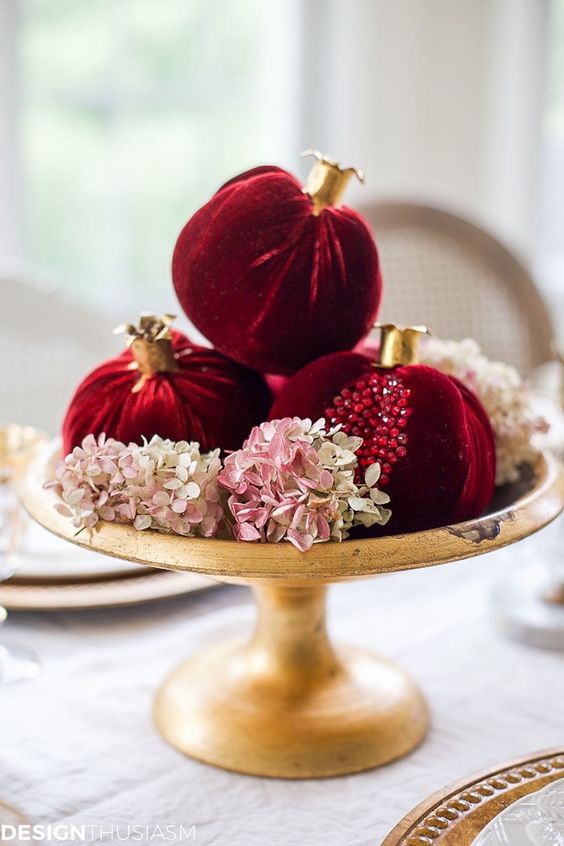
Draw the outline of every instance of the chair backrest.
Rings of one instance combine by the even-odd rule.
[[[384,281],[384,294],[380,320],[403,324],[427,324],[436,336],[458,339],[474,336],[489,357],[511,363],[525,375],[534,367],[552,358],[550,347],[552,330],[547,308],[529,273],[520,261],[499,242],[479,227],[446,211],[415,204],[387,202],[360,209],[373,227],[381,258]]]
[[[36,426],[50,434],[57,434],[65,411],[73,391],[86,373],[116,349],[116,343],[112,336],[110,319],[101,317],[78,305],[66,302],[55,292],[17,278],[0,278],[0,423],[17,423]]]

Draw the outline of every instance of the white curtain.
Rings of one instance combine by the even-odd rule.
[[[545,87],[545,47],[548,10],[544,0],[318,0],[303,1],[303,46],[301,128],[303,146],[315,146],[343,162],[366,170],[367,186],[355,188],[357,201],[402,196],[445,205],[483,224],[529,258],[537,247],[540,179],[541,120]]]

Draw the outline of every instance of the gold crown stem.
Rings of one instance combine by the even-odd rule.
[[[128,337],[128,342],[138,370],[140,374],[140,378],[132,389],[133,394],[139,392],[147,380],[157,373],[174,372],[179,369],[173,350],[170,326],[174,319],[173,315],[164,315],[159,318],[151,314],[143,314],[140,318],[139,328],[129,323],[116,328],[115,334],[125,332]]]
[[[418,363],[418,348],[421,335],[430,334],[429,330],[424,326],[399,327],[394,324],[376,324],[375,328],[379,329],[381,334],[380,347],[377,365],[386,368],[390,368],[401,365]]]
[[[303,191],[310,196],[313,206],[313,215],[318,216],[324,208],[337,205],[341,199],[351,176],[355,175],[360,182],[364,182],[364,176],[362,172],[354,168],[341,168],[338,163],[321,154],[316,150],[306,150],[301,155],[313,155],[316,160],[307,178]]]

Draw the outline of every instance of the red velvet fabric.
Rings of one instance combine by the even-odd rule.
[[[174,440],[197,440],[205,451],[218,447],[226,450],[239,448],[253,426],[266,419],[271,401],[271,394],[261,375],[231,361],[216,351],[194,345],[181,333],[173,331],[173,347],[179,370],[171,373],[158,373],[149,378],[138,393],[131,392],[140,377],[132,353],[128,349],[121,355],[102,364],[84,379],[71,400],[63,425],[64,452],[68,453],[90,433],[97,435],[103,432],[123,442],[141,442],[143,435],[148,439],[155,434]]]
[[[374,322],[382,293],[378,254],[368,226],[361,216],[347,207],[327,208],[314,217],[310,197],[303,193],[298,180],[280,168],[265,166],[251,170],[227,182],[188,222],[177,239],[171,271],[179,301],[190,320],[223,354],[263,372],[289,374],[322,355],[352,348]]]
[[[277,374],[265,374],[264,377],[267,384],[272,393],[275,398],[284,386],[290,377]]]
[[[372,369],[372,363],[365,355],[352,351],[335,353],[323,357],[305,367],[288,380],[280,389],[274,400],[270,414],[270,419],[279,419],[287,416],[316,419],[325,415],[325,409],[330,406],[333,398],[341,388]]]
[[[478,399],[458,381],[426,365],[406,365],[392,370],[376,368],[369,358],[359,353],[349,352],[325,357],[309,365],[293,377],[280,392],[271,409],[271,419],[296,415],[315,419],[326,414],[343,388],[354,390],[355,382],[365,375],[375,372],[392,377],[398,381],[400,387],[409,391],[408,407],[411,411],[404,429],[400,430],[406,437],[405,454],[396,459],[389,472],[388,481],[380,485],[391,497],[392,518],[386,526],[362,531],[361,535],[392,534],[426,529],[465,520],[479,515],[491,500],[495,482],[495,449],[494,436],[486,413]],[[392,442],[392,435],[386,435],[386,450]],[[344,429],[352,430],[352,425],[345,424]],[[383,467],[387,459],[378,458]]]
[[[491,499],[495,485],[496,467],[495,436],[487,412],[477,396],[455,377],[450,377],[461,393],[466,406],[468,425],[468,434],[473,443],[473,453],[480,459],[469,463],[468,471],[460,497],[458,509],[453,516],[453,523],[468,519],[467,514],[474,516],[482,513]]]

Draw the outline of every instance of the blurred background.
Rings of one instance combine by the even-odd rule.
[[[55,297],[59,311],[48,319],[35,298],[10,299],[14,312],[3,299],[5,356],[27,330],[56,361],[74,354],[56,340],[63,333],[57,315],[63,306],[81,331],[80,367],[72,380],[116,345],[105,331],[115,323],[134,319],[140,309],[177,311],[170,275],[170,260],[176,237],[188,217],[232,174],[259,163],[275,162],[303,176],[309,167],[297,154],[312,146],[366,172],[366,186],[350,186],[346,202],[363,207],[391,200],[437,206],[478,225],[507,246],[532,275],[548,305],[556,334],[564,323],[564,0],[271,0],[0,0],[0,284],[18,278]],[[88,346],[94,317],[107,344]],[[68,387],[64,377],[53,395],[58,404]],[[55,411],[47,412],[44,423],[55,426]],[[0,407],[0,419],[13,416]],[[22,368],[33,371],[33,357]]]

